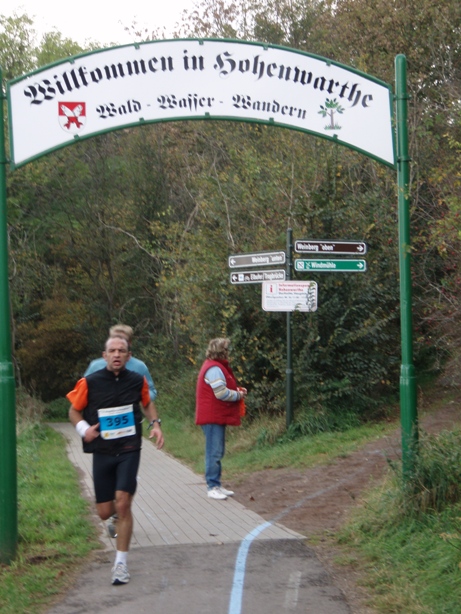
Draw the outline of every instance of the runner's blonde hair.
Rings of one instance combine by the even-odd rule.
[[[113,326],[109,329],[109,336],[111,337],[123,335],[127,340],[129,345],[131,344],[133,336],[133,330],[130,326],[122,324],[118,324]]]

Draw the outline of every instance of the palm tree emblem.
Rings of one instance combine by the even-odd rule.
[[[328,117],[331,122],[324,127],[325,130],[340,130],[342,127],[335,122],[335,114],[342,114],[346,109],[340,105],[336,98],[334,99],[326,99],[324,106],[320,104],[320,109],[321,109],[318,113],[324,117]]]

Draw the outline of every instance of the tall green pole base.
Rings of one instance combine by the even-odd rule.
[[[15,557],[17,544],[17,528],[18,524],[17,515],[17,476],[15,406],[15,384],[12,363],[0,363],[0,430],[2,441],[0,448],[0,563],[10,564]]]
[[[400,390],[401,422],[402,454],[402,466],[404,478],[410,478],[414,468],[415,459],[418,452],[418,429],[417,404],[416,379],[413,365],[401,365]]]
[[[397,166],[398,176],[399,249],[400,287],[401,336],[402,363],[401,367],[400,390],[401,425],[402,429],[402,455],[403,475],[405,479],[410,478],[413,473],[417,450],[417,441],[418,435],[416,385],[413,363],[412,296],[411,262],[410,221],[410,185],[408,135],[407,106],[408,100],[406,70],[406,59],[404,55],[398,54],[395,61],[396,69],[396,118],[398,162]]]
[[[7,210],[6,193],[6,169],[7,161],[5,151],[4,122],[4,102],[6,98],[3,91],[3,75],[0,67],[0,225],[0,563],[8,564],[15,558],[18,531],[17,524],[17,482],[15,404],[15,384],[11,353],[10,312],[9,303]]]

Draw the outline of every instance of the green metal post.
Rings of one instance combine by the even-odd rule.
[[[16,451],[15,398],[15,385],[11,354],[10,319],[8,276],[7,204],[6,197],[6,164],[4,118],[4,99],[2,72],[0,68],[0,127],[1,131],[0,140],[0,563],[9,564],[15,558],[17,543],[17,474]]]
[[[291,316],[291,312],[287,312],[287,356],[286,379],[286,426],[288,429],[293,419],[293,379],[292,356],[292,337]],[[293,263],[292,265],[292,251],[293,247],[292,240],[292,230],[290,227],[287,231],[287,249],[286,272],[286,276],[287,280],[291,280]]]
[[[413,363],[412,299],[411,270],[410,217],[410,192],[407,114],[407,107],[406,58],[402,54],[396,56],[395,64],[396,72],[396,99],[398,187],[399,241],[400,289],[401,331],[401,345],[402,359],[400,381],[400,398],[402,441],[402,459],[404,476],[408,476],[413,471],[414,457],[418,441],[418,428],[416,394],[416,381]]]

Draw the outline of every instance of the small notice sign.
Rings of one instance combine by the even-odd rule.
[[[317,303],[318,289],[316,281],[286,281],[284,282],[263,282],[262,287],[262,306],[263,310],[276,312],[277,311],[287,312],[296,311],[303,311],[312,312],[317,310]]]

